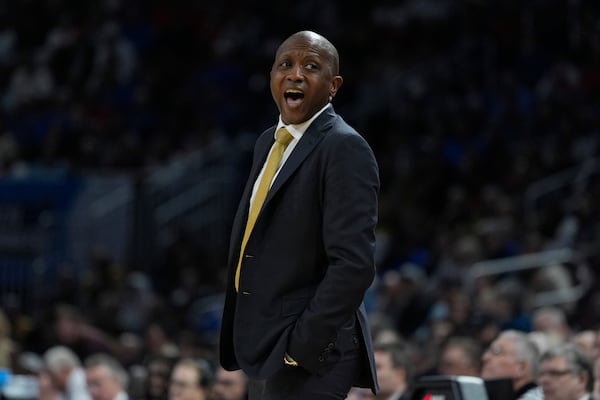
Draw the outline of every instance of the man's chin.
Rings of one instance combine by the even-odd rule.
[[[310,119],[310,116],[307,116],[306,113],[302,112],[293,112],[286,111],[282,112],[282,119],[284,123],[293,125],[302,123]]]

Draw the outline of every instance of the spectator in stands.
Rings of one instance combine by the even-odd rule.
[[[137,271],[133,271],[127,275],[124,285],[114,298],[113,313],[118,328],[122,331],[142,334],[145,328],[149,326],[159,307],[159,305],[150,279],[147,274]]]
[[[146,400],[163,400],[167,397],[168,391],[169,381],[173,363],[173,359],[171,357],[160,355],[151,355],[145,364],[147,373],[146,384]]]
[[[199,363],[192,359],[187,358],[181,360],[176,363],[171,374],[169,385],[168,400],[205,400],[208,383],[207,378]]]
[[[441,346],[438,365],[438,373],[442,375],[467,376],[474,376],[478,377],[480,373],[482,349],[478,342],[474,338],[463,336],[455,336],[450,338]]]
[[[569,325],[564,311],[557,307],[543,307],[533,311],[532,319],[533,331],[541,331],[558,337],[563,344],[570,339],[571,333],[571,329]]]
[[[584,331],[575,332],[571,338],[571,342],[578,346],[587,356],[590,360],[594,360],[597,356],[596,341],[596,332],[593,330],[582,330]]]
[[[525,2],[448,1],[364,2],[358,7],[340,0],[294,2],[285,25],[305,25],[307,21],[336,36],[347,76],[361,75],[344,83],[348,95],[339,99],[337,109],[363,130],[379,161],[382,180],[380,226],[385,227],[385,247],[378,236],[378,270],[390,297],[380,299],[409,340],[416,335],[425,363],[415,363],[416,372],[429,371],[442,356],[435,341],[453,334],[474,334],[486,349],[504,329],[530,330],[515,315],[515,304],[532,321],[531,299],[543,289],[564,288],[582,275],[568,264],[569,281],[557,267],[508,274],[521,282],[519,297],[499,291],[498,278],[475,282],[473,297],[466,287],[469,267],[479,261],[564,247],[576,249],[577,259],[590,266],[590,275],[580,282],[593,285],[573,309],[562,304],[561,330],[596,328],[600,306],[600,192],[598,182],[600,78],[600,9],[595,1],[547,1]],[[132,238],[147,227],[150,204],[172,205],[164,195],[181,185],[183,194],[191,193],[186,171],[197,178],[202,162],[187,166],[191,154],[209,162],[211,171],[235,169],[237,175],[216,185],[234,194],[247,176],[244,162],[258,129],[270,122],[271,97],[262,95],[266,83],[263,67],[269,64],[272,47],[283,31],[278,7],[250,7],[239,1],[229,2],[73,1],[6,1],[0,11],[0,174],[6,184],[0,204],[5,251],[0,254],[0,306],[11,323],[10,346],[0,344],[0,360],[5,360],[6,348],[40,352],[57,344],[67,346],[81,358],[105,350],[122,361],[124,352],[109,350],[96,333],[143,328],[148,334],[147,352],[175,354],[186,350],[172,333],[183,331],[193,313],[173,312],[173,301],[188,305],[206,284],[198,270],[221,271],[223,253],[217,233],[223,229],[222,214],[231,217],[222,196],[215,196],[218,208],[205,203],[208,193],[182,217],[167,219],[170,227],[182,221],[193,234],[176,261],[171,253],[160,262],[153,253],[177,239],[165,230],[147,230],[158,240],[122,244],[131,250],[132,264],[100,263],[97,270],[84,254],[116,229],[111,221],[97,230],[78,216],[65,226],[83,226],[82,235],[67,235],[68,248],[80,253],[64,288],[51,282],[55,263],[63,263],[63,250],[54,246],[63,241],[60,215],[73,213],[36,209],[48,200],[32,185],[35,210],[5,200],[15,196],[14,185],[27,184],[28,177],[45,186],[45,177],[72,171],[85,180],[84,201],[96,192],[95,205],[76,215],[97,218],[117,203],[134,213],[135,224],[123,223]],[[129,271],[147,272],[167,313],[159,315],[121,307],[118,296]],[[53,325],[44,319],[46,305],[56,303],[56,298],[77,304],[77,316]],[[531,336],[544,352],[572,335],[557,332],[541,319]],[[473,316],[493,305],[478,329],[457,331],[450,318],[453,303],[461,315]],[[461,281],[460,294],[454,304],[440,285],[445,276]],[[408,261],[420,265],[427,278],[418,286],[418,277],[393,270]],[[167,375],[152,366],[149,382],[163,394]],[[219,321],[215,319],[210,326],[194,324],[195,338],[200,341]],[[435,303],[429,313],[419,313],[423,292]],[[39,219],[41,237],[33,231],[22,241],[24,231]],[[35,258],[33,276],[21,259],[26,253]],[[536,192],[542,182],[554,182],[556,190]],[[146,383],[145,365],[141,365],[134,381]],[[135,351],[128,363],[143,364],[143,355]],[[173,270],[195,271],[183,282]],[[406,37],[418,40],[416,46],[397,46]],[[40,237],[50,253],[36,254]],[[170,328],[166,333],[146,325],[151,322]],[[204,209],[217,210],[209,219],[199,217]],[[170,191],[155,194],[155,187],[166,184]],[[95,181],[112,181],[118,182],[96,187]],[[471,309],[463,310],[465,292]],[[600,355],[600,334],[595,353]],[[187,178],[172,182],[174,175]]]
[[[539,331],[532,331],[527,334],[529,338],[536,346],[540,355],[550,348],[558,346],[562,344],[562,340],[556,335],[551,333]]]
[[[59,344],[67,347],[76,354],[79,359],[85,359],[91,355],[100,352],[104,352],[117,355],[120,353],[120,349],[116,341],[108,335],[102,330],[92,324],[85,319],[80,309],[74,306],[66,304],[60,304],[55,307],[53,330],[54,335],[53,339]]]
[[[92,400],[128,400],[127,390],[128,384],[128,375],[124,368],[117,360],[110,356],[105,354],[97,354],[91,356],[85,360],[86,379],[88,390]]]
[[[63,346],[56,346],[47,350],[43,356],[45,365],[51,376],[53,382],[64,398],[68,400],[92,400],[87,389],[85,373],[81,365],[80,360],[74,352],[68,348]]]
[[[173,359],[177,358],[179,355],[179,350],[177,346],[170,337],[165,328],[161,323],[153,322],[148,324],[144,332],[145,346],[147,353],[152,356],[165,357]]]
[[[374,355],[378,382],[379,382],[380,389],[375,398],[379,400],[408,400],[409,396],[408,392],[413,376],[413,370],[411,357],[406,345],[402,343],[392,343],[383,345],[375,344],[374,351]]]
[[[427,287],[427,276],[423,267],[413,263],[404,263],[397,268],[388,270],[383,274],[379,288],[380,297],[379,302],[380,311],[392,318],[395,328],[402,336],[407,337],[411,335],[426,322],[427,315],[433,303],[434,298]]]
[[[484,353],[482,359],[482,363],[481,378],[485,380],[502,379],[511,379],[514,392],[513,400],[529,400],[542,399],[541,391],[535,383],[535,379],[537,371],[537,365],[538,351],[536,346],[531,342],[526,334],[522,332],[512,330],[508,330],[501,333],[492,343]]]
[[[594,382],[594,376],[592,363],[582,350],[572,344],[566,344],[546,351],[540,358],[538,382],[543,392],[543,400],[591,400],[591,394],[593,390]]]
[[[245,400],[247,397],[247,378],[243,371],[239,370],[233,371],[228,371],[218,365],[214,380],[211,387],[211,393],[210,398],[213,400]]]

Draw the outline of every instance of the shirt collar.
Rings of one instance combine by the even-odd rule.
[[[292,124],[286,125],[282,120],[280,115],[276,130],[274,131],[277,132],[281,127],[285,127],[295,139],[299,139],[305,132],[314,120],[320,115],[329,107],[330,107],[331,103],[327,103],[324,107],[314,114],[311,118],[306,121],[299,124]]]

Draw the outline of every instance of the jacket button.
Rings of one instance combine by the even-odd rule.
[[[331,350],[333,350],[335,347],[334,343],[329,343],[327,348]]]
[[[319,356],[318,359],[319,362],[323,362],[324,361],[324,357],[323,356]]]

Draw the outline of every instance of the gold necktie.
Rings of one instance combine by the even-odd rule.
[[[239,259],[237,265],[235,277],[235,288],[238,292],[240,274],[241,262],[244,255],[245,247],[258,215],[271,185],[271,182],[280,165],[281,160],[286,147],[294,137],[283,127],[276,132],[276,139],[265,165],[263,174],[250,207],[245,230],[241,245]]]

